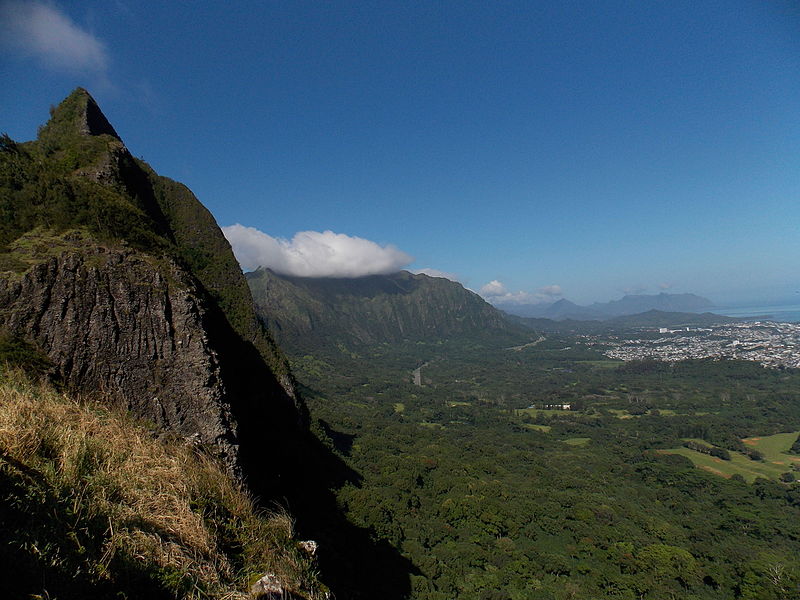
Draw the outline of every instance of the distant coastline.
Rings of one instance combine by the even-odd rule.
[[[767,305],[745,307],[727,308],[714,308],[710,311],[724,316],[747,318],[762,316],[769,316],[769,320],[795,323],[800,322],[800,304],[795,304],[791,305]]]

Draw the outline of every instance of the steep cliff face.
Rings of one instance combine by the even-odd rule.
[[[102,392],[115,403],[165,430],[214,446],[234,473],[245,474],[257,464],[260,491],[267,491],[286,467],[287,439],[304,430],[306,415],[286,362],[255,313],[248,287],[228,244],[211,215],[186,187],[156,174],[148,165],[132,157],[89,93],[79,88],[57,107],[36,141],[18,144],[5,137],[0,145],[0,330],[33,343],[48,355],[57,376],[71,389],[85,393]],[[276,446],[265,452],[264,437],[275,440]]]
[[[216,445],[228,465],[235,469],[238,464],[238,430],[227,399],[227,391],[221,377],[219,356],[210,343],[206,327],[208,316],[201,296],[181,268],[171,261],[155,261],[143,253],[131,249],[85,246],[81,250],[44,259],[18,277],[0,279],[0,326],[13,335],[31,340],[48,355],[60,377],[71,388],[88,392],[96,391],[122,408],[144,417],[161,427],[202,443]]]
[[[187,187],[166,177],[156,175],[147,165],[140,163],[151,182],[157,202],[164,215],[183,259],[224,314],[231,325],[243,339],[252,344],[267,363],[288,396],[293,400],[298,411],[304,414],[305,407],[298,398],[292,376],[283,354],[257,316],[249,287],[229,244],[209,211],[201,204]]]

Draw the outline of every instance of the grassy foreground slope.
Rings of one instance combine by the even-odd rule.
[[[0,579],[7,598],[43,597],[48,598],[246,598],[253,582],[267,573],[273,573],[291,598],[326,598],[326,591],[317,578],[313,560],[293,539],[292,521],[286,513],[259,514],[246,494],[201,450],[179,439],[157,440],[145,426],[95,403],[83,403],[31,382],[18,372],[0,371],[0,529],[4,532],[0,553]]]

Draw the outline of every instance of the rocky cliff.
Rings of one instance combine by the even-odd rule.
[[[232,468],[238,463],[238,433],[221,376],[219,356],[209,339],[205,326],[209,316],[202,297],[183,269],[173,262],[154,261],[144,253],[130,249],[88,244],[82,239],[81,247],[37,261],[20,276],[0,278],[0,323],[8,332],[34,342],[47,354],[60,378],[72,389],[101,394],[121,407],[146,418],[163,428],[204,443],[214,444]],[[79,234],[61,236],[60,241],[75,242]],[[38,236],[28,235],[22,240],[36,244]]]
[[[304,429],[306,416],[285,360],[256,316],[249,290],[228,244],[210,214],[185,186],[157,175],[148,165],[133,158],[88,92],[79,88],[57,107],[36,141],[20,144],[3,137],[0,152],[0,330],[36,345],[50,359],[53,374],[73,390],[86,393],[102,392],[115,403],[161,428],[213,447],[235,473],[246,473],[248,465],[259,465],[259,490],[267,490],[287,467],[281,453],[291,445],[279,443]],[[267,453],[264,438],[276,443]]]

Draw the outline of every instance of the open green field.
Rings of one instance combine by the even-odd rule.
[[[747,438],[742,440],[745,444],[753,447],[763,453],[766,460],[778,464],[789,466],[793,463],[800,464],[800,456],[786,453],[800,436],[800,432],[779,433],[771,436]]]
[[[571,412],[566,410],[546,409],[528,408],[523,409],[517,409],[516,413],[521,415],[523,414],[527,414],[534,417],[538,414],[549,415],[547,416],[568,414]]]
[[[583,361],[575,361],[579,364],[588,365],[596,368],[607,369],[613,369],[618,367],[624,363],[624,361],[616,360],[585,360]]]
[[[765,461],[754,461],[740,453],[731,451],[731,460],[727,461],[686,448],[680,448],[660,451],[660,452],[685,456],[691,460],[697,467],[727,478],[737,474],[742,476],[749,484],[759,477],[770,479],[777,479],[784,473],[790,470],[792,464],[800,464],[800,456],[785,454],[798,437],[800,432],[778,434],[761,438],[749,438],[742,441],[760,451],[765,455]],[[709,445],[701,440],[692,440],[700,443]]]
[[[607,409],[610,413],[614,414],[617,418],[624,419],[629,419],[634,417],[634,415],[631,415],[627,410],[623,409]],[[639,415],[635,415],[638,417]]]
[[[631,415],[627,409],[606,409],[618,418],[623,419],[637,418],[643,415]],[[676,416],[688,416],[690,413],[681,412],[671,409],[655,409],[659,411],[659,416],[667,417]],[[692,416],[702,416],[712,414],[708,412],[693,412]],[[651,415],[654,413],[650,410],[647,414]]]
[[[706,411],[694,411],[690,413],[688,412],[681,412],[671,409],[658,409],[661,417],[662,416],[703,416],[711,414],[719,414]],[[652,414],[651,410],[648,414]]]
[[[523,424],[526,428],[543,432],[548,432],[551,430],[551,426],[546,425],[530,424]]]
[[[584,446],[588,445],[592,438],[584,437],[574,437],[576,438],[571,438],[563,440],[567,444],[573,446]]]

